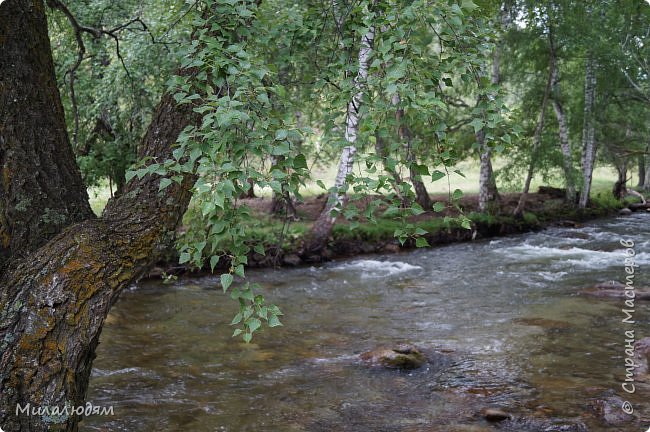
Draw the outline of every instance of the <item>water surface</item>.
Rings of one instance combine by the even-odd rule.
[[[112,310],[101,337],[87,399],[96,405],[113,405],[115,417],[90,417],[82,423],[82,431],[467,431],[495,430],[476,413],[483,407],[500,406],[520,417],[585,422],[591,431],[645,430],[650,423],[649,389],[641,384],[629,398],[641,420],[619,428],[603,424],[588,406],[608,391],[624,396],[620,386],[624,373],[624,331],[633,328],[638,339],[650,335],[649,305],[638,303],[633,326],[622,323],[621,300],[608,301],[580,296],[576,292],[599,282],[624,279],[624,254],[619,239],[634,239],[638,268],[634,286],[650,286],[650,214],[636,214],[632,217],[603,220],[575,229],[553,228],[537,233],[392,255],[375,255],[308,268],[250,271],[248,277],[262,285],[265,297],[282,307],[284,327],[262,332],[248,346],[232,338],[229,324],[238,306],[222,293],[215,278],[182,279],[171,286],[149,281],[125,292]],[[409,373],[368,369],[358,363],[356,355],[373,347],[406,342],[444,353],[429,367]]]

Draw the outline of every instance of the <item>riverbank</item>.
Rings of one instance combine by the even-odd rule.
[[[310,197],[296,205],[298,218],[292,219],[271,216],[271,201],[266,198],[252,198],[241,201],[251,209],[251,224],[248,228],[251,250],[248,257],[248,267],[255,268],[305,265],[361,255],[380,253],[394,253],[415,248],[415,240],[410,239],[402,244],[394,237],[395,230],[400,228],[403,222],[380,217],[374,223],[364,222],[353,228],[343,217],[335,225],[327,247],[321,253],[305,256],[301,251],[304,237],[324,206],[327,196]],[[586,210],[565,204],[560,190],[546,187],[537,193],[530,193],[526,202],[526,210],[521,217],[513,217],[513,212],[518,202],[520,194],[516,193],[501,194],[498,205],[489,214],[477,212],[477,195],[468,195],[460,199],[459,205],[463,212],[471,221],[471,229],[462,228],[455,220],[448,220],[460,213],[450,205],[441,212],[427,212],[408,218],[407,222],[426,231],[422,236],[431,247],[536,231],[552,226],[576,226],[587,221],[613,215],[626,206],[628,202],[616,200],[607,193],[595,194]],[[197,274],[208,270],[179,265],[176,250],[169,250],[146,277],[153,278],[163,275]],[[433,202],[448,202],[448,195],[433,195]],[[221,260],[215,271],[227,269],[227,260]],[[259,245],[264,246],[265,254],[255,253],[252,248]],[[354,202],[363,208],[363,202]]]

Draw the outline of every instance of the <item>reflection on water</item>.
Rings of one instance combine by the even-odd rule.
[[[81,424],[84,431],[466,431],[496,430],[477,414],[483,407],[500,406],[517,416],[582,421],[594,431],[620,430],[601,423],[588,408],[591,400],[611,389],[623,397],[620,384],[624,376],[624,331],[630,328],[621,322],[621,302],[577,296],[578,290],[608,280],[624,278],[622,237],[634,239],[640,271],[634,284],[639,288],[650,284],[645,268],[650,267],[650,216],[637,215],[594,223],[579,229],[550,229],[540,233],[334,263],[312,268],[251,271],[248,276],[262,285],[266,297],[284,310],[284,328],[263,331],[249,346],[231,338],[230,320],[238,307],[217,289],[216,278],[179,280],[174,286],[148,282],[124,293],[110,315],[102,335],[88,397],[95,405],[114,405],[115,417],[90,417]],[[356,361],[356,354],[375,347],[405,341],[430,350],[444,351],[445,362],[409,373],[366,369]],[[637,424],[624,426],[622,430],[640,430],[650,416],[647,387],[640,385],[629,398],[642,418]],[[650,335],[648,304],[637,304],[635,331],[637,339]]]

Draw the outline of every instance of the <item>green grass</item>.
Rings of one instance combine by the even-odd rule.
[[[466,194],[478,193],[479,177],[480,168],[478,160],[470,159],[459,163],[454,167],[449,169],[449,175],[435,182],[431,182],[429,177],[422,179],[430,194],[445,194],[456,189],[460,189]],[[594,171],[592,190],[610,189],[617,179],[617,175],[614,169],[610,167],[597,167]],[[337,168],[336,163],[329,166],[316,168],[312,172],[312,178],[321,180],[328,187],[334,184]],[[544,182],[541,175],[535,176],[531,183],[531,191],[536,191],[539,186],[563,187],[562,173],[557,171],[550,182]],[[314,181],[308,181],[300,193],[306,197],[318,195],[326,192]],[[499,190],[503,192],[519,192],[523,187],[523,180],[507,186],[499,183]],[[271,197],[272,191],[268,188],[262,189],[256,188],[257,196]],[[502,168],[507,162],[503,159],[496,159],[493,165],[495,170]],[[359,169],[358,163],[355,167],[355,175],[369,175],[364,171]],[[408,177],[408,172],[400,172],[403,179]],[[455,170],[459,170],[463,175],[456,174]]]
[[[449,170],[449,176],[435,182],[424,179],[425,185],[430,194],[445,194],[456,189],[460,189],[466,194],[474,194],[478,192],[479,176],[479,166],[477,160],[468,160],[460,163],[453,169]],[[594,171],[594,176],[592,184],[592,198],[600,193],[606,195],[611,193],[611,189],[617,178],[615,170],[610,167],[597,167]],[[110,196],[108,184],[106,183],[100,186],[88,189],[91,207],[96,214],[100,215]],[[333,185],[337,168],[335,164],[328,167],[315,169],[312,173],[312,179],[321,179],[327,187]],[[563,187],[561,174],[558,172],[548,184],[544,183],[539,175],[533,178],[531,185],[531,191],[536,191],[539,186],[544,185],[559,187]],[[313,181],[308,181],[305,188],[301,189],[301,194],[307,198],[319,195],[326,192]],[[519,192],[522,188],[522,184],[515,184],[509,187],[500,184],[498,189],[502,192]],[[261,189],[256,187],[256,195],[269,198],[273,195],[270,188]],[[502,158],[494,162],[495,169],[502,167],[506,164]],[[464,177],[454,173],[454,169],[458,169],[463,173]],[[406,173],[402,173],[402,177],[407,177]],[[359,174],[358,165],[355,172]]]

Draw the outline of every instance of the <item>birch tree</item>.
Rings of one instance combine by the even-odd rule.
[[[585,208],[588,204],[597,149],[595,139],[595,113],[596,89],[597,79],[596,74],[597,62],[592,56],[588,56],[585,65],[584,98],[583,126],[582,133],[582,154],[581,158],[582,180],[582,187],[579,199],[579,208]]]
[[[303,253],[308,254],[321,251],[325,246],[338,216],[347,201],[347,178],[352,172],[355,155],[357,151],[356,142],[359,130],[360,110],[364,95],[364,86],[368,76],[368,70],[375,30],[371,27],[361,38],[358,56],[358,71],[354,81],[354,87],[356,91],[347,105],[344,137],[347,145],[342,149],[338,165],[337,174],[326,204],[319,216],[312,226],[307,237]]]

